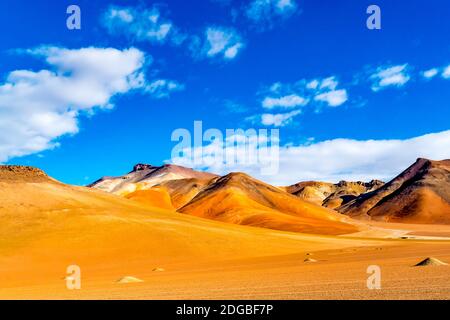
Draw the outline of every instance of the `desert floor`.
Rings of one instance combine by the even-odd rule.
[[[416,263],[428,257],[435,257],[445,262],[450,263],[450,238],[442,238],[450,234],[450,228],[446,226],[404,225],[387,225],[396,228],[389,237],[389,231],[380,232],[376,229],[363,237],[338,237],[285,234],[298,240],[299,248],[297,253],[267,255],[267,251],[262,257],[217,259],[213,261],[195,259],[173,262],[165,261],[157,264],[154,259],[142,260],[137,263],[115,260],[102,265],[90,263],[82,264],[82,288],[78,290],[67,290],[63,273],[48,272],[42,277],[33,272],[28,274],[20,273],[22,284],[16,282],[18,274],[2,284],[0,298],[7,299],[450,299],[450,266],[413,267]],[[377,265],[381,267],[381,290],[369,290],[365,284],[369,276],[366,272],[368,265]],[[116,281],[123,276],[137,277],[144,282],[121,284]],[[384,223],[372,223],[375,228],[386,227]],[[152,271],[156,268],[164,268],[164,272]],[[307,257],[318,262],[304,262]]]

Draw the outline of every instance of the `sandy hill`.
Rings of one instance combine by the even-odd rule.
[[[362,195],[338,209],[341,212],[353,217],[398,222],[423,223],[450,224],[450,160],[437,161],[433,161],[426,159],[418,159],[416,162],[391,181],[380,188],[374,191]]]
[[[307,201],[333,209],[334,209],[354,199],[361,194],[377,189],[384,184],[382,181],[377,180],[373,180],[369,182],[354,182],[340,181],[339,183],[335,184],[325,182],[309,181],[298,183],[285,188],[287,192],[297,196]]]
[[[173,207],[177,209],[181,208],[188,203],[201,191],[210,183],[211,183],[217,179],[216,177],[211,179],[198,179],[194,178],[186,179],[180,179],[167,181],[160,184],[153,188],[163,188],[167,191],[170,196],[172,203]]]
[[[172,204],[171,196],[170,195],[166,188],[157,186],[148,189],[142,190],[138,190],[124,195],[125,198],[145,204],[154,207],[170,210],[175,210],[175,208]]]
[[[254,226],[282,230],[309,233],[336,234],[343,234],[356,231],[355,227],[342,221],[342,217],[331,210],[304,201],[280,189],[257,180],[243,173],[231,173],[212,182],[199,193],[186,205],[179,210],[181,213],[237,224]]]
[[[124,195],[140,190],[145,190],[164,182],[174,180],[191,178],[200,179],[210,179],[217,176],[210,173],[196,171],[192,169],[174,165],[153,166],[146,164],[138,164],[134,166],[133,170],[124,176],[114,177],[104,177],[88,186],[91,187],[115,194]]]

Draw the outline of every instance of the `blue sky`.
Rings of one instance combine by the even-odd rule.
[[[450,5],[442,1],[267,0],[139,1],[33,1],[17,0],[12,3],[0,2],[0,130],[0,162],[38,166],[60,181],[84,185],[104,175],[118,175],[129,171],[135,163],[142,162],[158,165],[170,159],[172,147],[171,134],[177,128],[193,129],[194,120],[202,120],[204,128],[278,128],[280,132],[280,173],[274,177],[260,177],[270,182],[284,184],[304,179],[338,180],[345,177],[352,179],[389,178],[419,157],[450,158],[450,67],[450,18]],[[66,7],[76,3],[81,9],[81,30],[67,30]],[[382,30],[368,30],[366,8],[375,3],[381,8]],[[233,168],[244,170],[259,177],[256,168]]]

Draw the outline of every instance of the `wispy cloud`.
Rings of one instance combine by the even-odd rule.
[[[348,96],[347,89],[338,89],[339,83],[336,77],[332,76],[324,79],[315,79],[307,83],[306,88],[310,90],[312,93],[314,101],[319,102],[325,103],[328,107],[337,107],[343,105],[348,100]]]
[[[164,79],[156,79],[158,80],[154,80],[150,83],[145,86],[144,90],[149,93],[154,97],[159,99],[161,98],[165,98],[169,97],[171,93],[184,90],[185,86],[177,81]]]
[[[428,80],[432,79],[439,75],[444,79],[450,79],[450,65],[445,65],[447,66],[436,67],[423,71],[420,73],[422,77]]]
[[[450,65],[446,67],[445,67],[442,73],[442,77],[446,79],[450,79]]]
[[[235,58],[239,53],[244,46],[243,41],[237,30],[231,28],[219,27],[207,27],[204,34],[203,43],[198,43],[193,47],[194,52],[197,56],[211,58],[219,57],[226,60],[231,60]]]
[[[329,106],[332,107],[336,107],[341,105],[347,101],[348,99],[347,91],[343,89],[339,90],[334,90],[322,93],[319,94],[314,97],[314,100],[324,102]]]
[[[193,57],[197,59],[215,58],[219,58],[223,60],[232,60],[236,58],[244,47],[245,43],[237,30],[229,27],[215,26],[209,26],[205,28],[203,34],[197,34],[184,31],[174,25],[172,21],[162,15],[160,7],[156,5],[151,7],[137,6],[110,6],[103,15],[101,20],[103,25],[111,35],[120,35],[125,36],[134,41],[157,43],[162,44],[166,43],[185,48],[191,51]]]
[[[291,108],[299,106],[303,106],[307,104],[308,100],[296,94],[292,94],[287,96],[279,97],[280,98],[267,97],[263,100],[262,104],[263,108],[270,109],[276,108],[278,107],[287,108]]]
[[[293,83],[284,84],[280,82],[277,82],[271,85],[263,94],[268,94],[262,101],[262,105],[264,109],[281,108],[293,108],[299,106],[305,106],[315,101],[324,102],[331,106],[339,106],[347,101],[347,89],[338,89],[339,82],[335,76],[331,77],[323,78],[317,78],[310,80],[303,79]]]
[[[264,112],[260,115],[256,115],[249,118],[253,120],[259,119],[262,124],[272,126],[285,126],[293,123],[292,119],[296,116],[300,114],[303,108],[310,105],[316,106],[316,110],[320,110],[323,105],[330,107],[337,107],[345,103],[348,99],[348,94],[346,89],[338,89],[339,82],[335,76],[324,78],[317,78],[310,80],[303,79],[294,83],[284,84],[280,82],[276,82],[266,89],[261,92],[265,96],[262,100],[261,105],[264,110],[280,109],[291,109],[292,111],[288,113],[268,113]]]
[[[402,87],[411,79],[408,68],[408,64],[401,65],[389,66],[384,66],[377,68],[375,72],[369,76],[372,83],[372,91],[379,91],[385,88],[390,87]]]
[[[268,126],[282,127],[292,122],[293,118],[301,113],[301,111],[299,110],[295,110],[288,113],[283,113],[275,114],[265,113],[261,115],[261,124]]]
[[[173,44],[180,44],[181,35],[179,34],[171,21],[163,17],[158,7],[154,6],[150,8],[128,7],[110,6],[104,14],[102,18],[102,23],[111,35],[124,35],[138,41],[144,42],[146,41],[154,43],[164,43],[171,39]]]
[[[422,72],[422,76],[427,79],[431,79],[435,77],[437,74],[438,76],[439,70],[437,68],[433,68]]]
[[[298,10],[298,5],[296,0],[253,0],[245,7],[245,14],[248,19],[262,28],[269,28],[273,27],[275,21],[285,19],[295,14]]]

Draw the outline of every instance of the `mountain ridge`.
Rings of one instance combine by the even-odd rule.
[[[215,180],[201,191],[188,203],[179,209],[178,212],[224,222],[261,227],[278,230],[311,233],[344,234],[358,231],[356,227],[343,221],[342,217],[334,211],[302,200],[280,189],[253,178],[243,173],[231,173]]]
[[[338,208],[338,211],[352,217],[364,219],[376,219],[388,221],[401,221],[427,223],[450,223],[450,160],[446,160],[436,161],[423,158],[418,158],[414,163],[393,179],[378,189],[363,195]]]
[[[283,188],[288,192],[305,200],[329,208],[334,209],[352,200],[361,194],[371,191],[378,188],[384,184],[384,182],[377,180],[372,180],[369,182],[356,181],[356,182],[341,180],[340,182],[333,184],[333,183],[317,181],[305,181]]]
[[[216,177],[217,175],[210,173],[193,170],[193,169],[175,165],[167,164],[160,166],[155,166],[148,164],[139,163],[134,166],[132,171],[122,176],[111,177],[107,175],[88,185],[88,187],[99,189],[104,191],[121,195],[125,195],[136,191],[148,189],[161,183],[166,181],[189,178],[194,178],[203,179]]]

